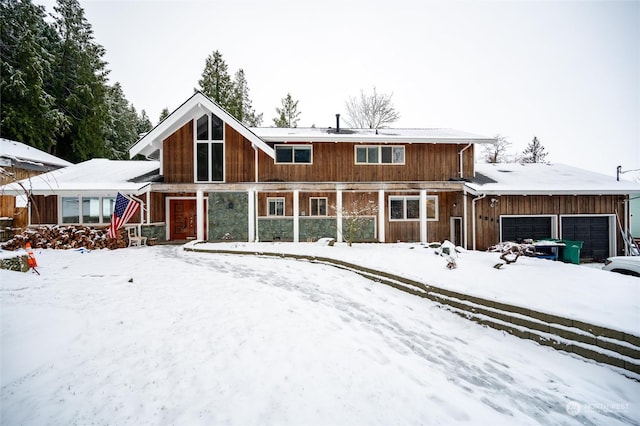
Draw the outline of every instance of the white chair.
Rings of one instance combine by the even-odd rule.
[[[141,246],[146,245],[147,239],[147,237],[139,236],[137,234],[138,227],[132,226],[131,227],[127,227],[127,233],[129,241],[129,247],[136,246]]]

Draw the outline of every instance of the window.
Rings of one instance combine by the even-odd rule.
[[[220,118],[213,114],[205,114],[196,120],[195,172],[196,182],[220,182],[224,181],[224,124]]]
[[[276,163],[310,164],[312,163],[312,145],[275,145],[276,159]]]
[[[110,223],[115,205],[115,197],[63,197],[61,203],[62,219],[62,223],[85,224],[89,224]]]
[[[389,197],[389,214],[390,220],[420,220],[420,197],[416,196],[409,196],[403,197]],[[425,209],[427,221],[438,221],[438,196],[427,196]]]
[[[405,164],[405,146],[355,146],[355,152],[356,164]]]
[[[310,200],[310,216],[327,216],[327,198],[311,197]]]
[[[267,211],[268,216],[284,216],[284,205],[285,199],[282,197],[278,197],[276,198],[268,198],[267,201],[268,209],[268,213]]]

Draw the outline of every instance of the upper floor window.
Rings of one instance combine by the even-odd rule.
[[[395,196],[393,197],[389,197],[389,216],[390,220],[420,220],[420,198],[416,196]],[[427,196],[425,209],[427,221],[438,221],[438,196]]]
[[[284,197],[268,197],[267,200],[267,216],[284,216],[285,208],[285,201]]]
[[[214,114],[205,114],[196,120],[195,169],[195,182],[220,182],[224,181],[224,124],[221,119]]]
[[[356,164],[405,164],[405,146],[355,146],[355,159]]]
[[[303,164],[312,164],[312,145],[275,145],[276,163]]]

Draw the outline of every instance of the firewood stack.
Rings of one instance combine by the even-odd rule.
[[[108,227],[87,227],[79,225],[70,225],[68,226],[45,226],[34,228],[29,228],[21,234],[16,235],[1,246],[3,250],[15,250],[19,248],[24,248],[27,243],[30,243],[32,248],[69,249],[85,248],[90,250],[106,248],[111,249],[123,248],[128,247],[128,237],[125,229],[119,229],[117,238],[107,238]]]

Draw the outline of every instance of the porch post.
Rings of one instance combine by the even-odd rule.
[[[293,193],[293,240],[295,243],[299,242],[299,190],[294,190]]]
[[[385,197],[385,191],[381,189],[378,192],[378,242],[384,243],[386,238],[385,235],[385,210],[386,210],[384,201]]]
[[[248,242],[255,242],[255,191],[251,190],[247,190],[248,202]]]
[[[151,223],[150,216],[151,218],[150,211],[151,203],[150,190],[148,190],[146,194],[146,223],[149,224]]]
[[[468,221],[467,192],[466,187],[464,187],[463,190],[463,247],[468,250]]]
[[[336,241],[339,242],[343,242],[343,234],[342,219],[343,215],[342,206],[343,202],[342,197],[342,190],[337,189],[336,192],[336,226],[337,230]]]
[[[196,219],[197,223],[196,228],[196,236],[197,240],[203,241],[207,239],[204,234],[204,220],[205,216],[204,201],[204,194],[202,190],[196,190]]]
[[[419,199],[420,205],[419,209],[420,235],[420,243],[427,243],[427,221],[426,202],[427,198],[426,197],[426,190],[420,190],[420,195]]]

